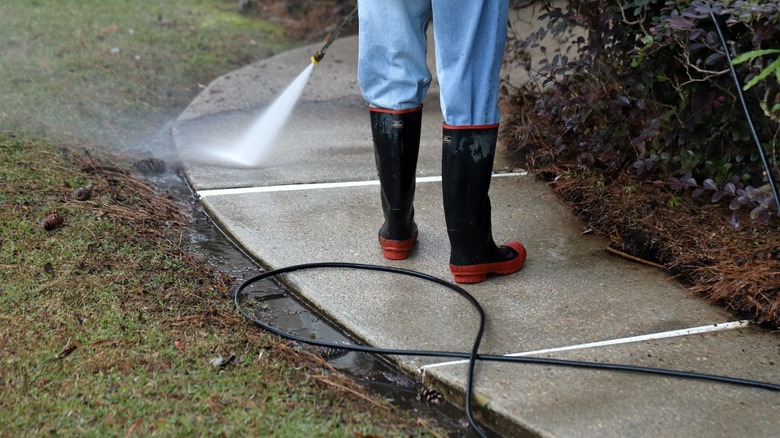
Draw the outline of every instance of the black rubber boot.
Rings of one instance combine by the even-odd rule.
[[[450,269],[457,283],[475,283],[485,280],[488,274],[507,274],[515,272],[523,266],[526,258],[526,250],[519,242],[513,241],[501,246],[496,245],[492,237],[491,208],[488,192],[490,185],[498,132],[498,126],[480,127],[453,127],[445,125],[443,130],[442,181],[444,208],[448,234],[451,246]]]
[[[422,106],[411,110],[394,111],[374,108],[370,109],[371,123],[376,164],[381,187],[381,198],[385,222],[379,230],[379,241],[386,258],[396,260],[406,259],[416,240],[418,231],[414,218],[413,202],[415,189],[416,169],[419,150],[422,112]]]

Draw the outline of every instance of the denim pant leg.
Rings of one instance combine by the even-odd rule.
[[[419,107],[422,103],[431,81],[431,75],[426,62],[427,42],[425,32],[431,17],[431,0],[358,0],[359,26],[358,81],[364,97],[372,107],[396,110],[401,110]]]
[[[492,125],[500,122],[498,102],[500,73],[506,40],[508,17],[508,0],[432,0],[434,33],[435,37],[437,73],[441,89],[441,103],[445,124],[455,126]]]

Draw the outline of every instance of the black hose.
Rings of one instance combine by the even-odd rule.
[[[773,193],[776,204],[776,210],[780,215],[780,194],[776,185],[772,171],[767,158],[766,153],[757,133],[744,96],[740,82],[731,58],[729,48],[723,34],[720,26],[713,12],[710,12],[710,16],[715,26],[725,54],[740,102],[750,129],[751,136],[755,143],[762,161],[767,176],[767,180]]]
[[[330,263],[313,263],[290,266],[260,274],[247,280],[239,286],[235,293],[234,302],[243,316],[256,325],[278,336],[295,341],[322,347],[343,349],[343,350],[385,355],[414,356],[427,356],[456,358],[468,358],[469,362],[467,377],[465,412],[470,425],[479,436],[486,436],[473,417],[471,402],[473,386],[473,379],[479,348],[484,331],[485,313],[478,301],[466,290],[454,284],[433,276],[415,271],[386,266],[349,263],[328,262]],[[389,272],[418,278],[439,284],[454,291],[466,299],[477,311],[479,315],[479,327],[470,353],[425,351],[421,350],[383,349],[372,347],[344,344],[315,340],[301,337],[284,332],[258,320],[247,313],[241,306],[240,301],[241,291],[255,282],[282,274],[300,270],[319,268],[346,268]]]
[[[628,365],[530,357],[520,357],[478,354],[478,352],[484,331],[485,313],[478,301],[466,290],[455,284],[425,273],[394,267],[366,264],[335,262],[323,262],[294,265],[262,273],[246,280],[235,290],[234,301],[240,313],[255,325],[275,335],[294,341],[322,347],[382,355],[440,357],[468,359],[469,363],[467,376],[465,409],[468,422],[475,432],[482,437],[487,436],[473,418],[472,399],[474,371],[477,361],[487,361],[519,363],[631,372],[681,378],[702,380],[776,391],[780,391],[780,384],[750,380],[732,377],[692,372]],[[457,293],[468,301],[479,315],[479,326],[471,352],[435,351],[428,350],[386,349],[359,345],[338,343],[306,338],[291,334],[258,320],[244,309],[241,304],[241,292],[250,285],[261,280],[296,271],[323,268],[341,268],[387,272],[414,277],[441,285]]]

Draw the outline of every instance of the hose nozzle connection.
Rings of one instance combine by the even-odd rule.
[[[323,47],[319,51],[315,52],[311,58],[311,62],[316,65],[324,58],[326,52],[330,46],[343,31],[344,29],[357,15],[358,10],[356,6],[344,20],[336,30],[329,38]]]

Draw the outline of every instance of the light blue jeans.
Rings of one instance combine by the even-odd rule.
[[[358,79],[364,97],[372,107],[396,110],[416,108],[421,105],[431,83],[431,74],[426,63],[426,28],[433,19],[436,50],[436,68],[441,91],[440,98],[445,125],[456,126],[493,125],[499,123],[500,117],[498,108],[499,74],[505,46],[508,20],[508,0],[358,0],[359,26],[359,46]]]

